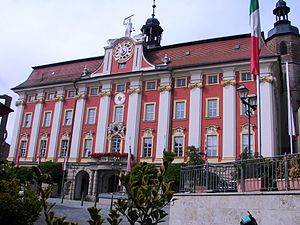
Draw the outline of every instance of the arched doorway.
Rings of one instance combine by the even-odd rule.
[[[118,189],[119,179],[117,175],[115,174],[111,175],[108,179],[108,192],[115,192],[119,191]]]
[[[75,184],[74,199],[81,199],[81,196],[83,192],[85,197],[88,193],[89,179],[89,174],[85,171],[81,171],[79,172],[78,172],[75,178]]]

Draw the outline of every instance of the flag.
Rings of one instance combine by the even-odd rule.
[[[259,75],[259,56],[262,42],[261,35],[260,17],[259,12],[259,4],[258,0],[251,0],[250,5],[250,16],[251,36],[251,74],[255,75]]]
[[[133,165],[132,159],[131,150],[131,146],[129,146],[129,149],[127,163],[127,172],[130,172],[132,169],[132,163]]]
[[[290,117],[288,125],[289,127],[289,135],[292,136],[293,140],[295,141],[297,140],[297,136],[295,127],[295,123],[294,119],[293,110],[292,104],[290,101]]]
[[[205,139],[204,148],[204,155],[203,160],[206,161],[208,160],[207,151],[207,139]]]
[[[18,154],[16,161],[15,167],[18,168],[19,168],[20,164],[20,154]]]

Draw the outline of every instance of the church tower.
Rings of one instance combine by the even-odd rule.
[[[282,65],[282,72],[283,76],[282,79],[283,87],[282,102],[286,102],[287,95],[286,88],[286,62],[288,62],[289,81],[290,85],[291,99],[294,114],[296,129],[296,133],[299,134],[299,124],[300,118],[298,113],[300,106],[300,38],[299,31],[297,27],[291,25],[291,22],[288,18],[288,14],[290,13],[290,9],[287,4],[284,0],[279,0],[276,4],[276,6],[272,13],[276,16],[276,21],[273,28],[268,32],[268,38],[266,39],[266,43],[269,49],[280,56]],[[300,148],[300,141],[297,145],[298,153]],[[281,107],[286,107],[287,103],[283,103],[285,105]],[[283,116],[287,118],[287,115]],[[284,148],[288,148],[287,146]]]
[[[154,0],[152,5],[153,9],[152,17],[148,19],[147,19],[146,23],[141,29],[142,32],[145,36],[145,40],[144,42],[145,46],[149,49],[160,46],[161,39],[163,30],[158,19],[156,18],[155,17],[155,9],[156,5],[155,4],[155,0]]]

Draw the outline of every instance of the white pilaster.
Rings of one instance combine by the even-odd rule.
[[[223,77],[222,81],[223,87],[223,128],[223,159],[226,158],[231,158],[229,159],[235,158],[236,154],[236,89],[235,84],[236,84],[234,68],[227,68],[223,69]]]
[[[39,91],[37,94],[37,98],[35,108],[32,126],[30,137],[29,147],[28,152],[27,159],[30,160],[35,161],[36,157],[36,153],[38,144],[39,130],[41,121],[43,104],[44,102],[44,93],[43,91]]]
[[[96,141],[95,152],[105,152],[106,150],[106,143],[107,131],[109,114],[111,93],[111,83],[103,83],[102,85],[102,89],[100,95],[101,96],[100,101],[99,111],[97,124]]]
[[[165,76],[161,76],[160,83],[159,91],[160,91],[159,103],[158,124],[157,139],[156,158],[159,159],[163,157],[163,152],[165,148],[166,152],[169,148],[168,144],[169,134],[170,112],[170,106],[171,94],[170,92],[172,87],[171,80],[169,75],[163,75]]]
[[[8,160],[10,161],[14,161],[16,158],[17,151],[20,133],[20,129],[22,125],[22,121],[24,109],[25,101],[25,94],[23,93],[19,93],[19,98],[17,102],[16,103],[17,108],[16,112],[15,121],[14,125],[12,138],[11,143]]]
[[[79,156],[80,145],[81,139],[82,127],[84,115],[85,107],[85,103],[87,94],[87,90],[86,86],[80,86],[78,90],[77,100],[76,104],[75,115],[71,140],[70,157],[70,161],[77,161]]]
[[[274,128],[274,114],[273,116],[274,105],[273,78],[270,67],[266,65],[262,65],[260,69],[261,73],[260,92],[261,90],[261,151],[263,157],[270,157],[274,156],[276,151],[275,147],[275,139],[277,131]]]
[[[111,72],[112,61],[113,49],[109,47],[104,49],[106,50],[105,51],[103,65],[103,73],[104,75],[112,73]]]
[[[126,126],[127,126],[126,132],[125,143],[125,151],[129,153],[129,148],[131,144],[131,150],[133,155],[137,156],[138,146],[138,136],[140,120],[141,97],[141,81],[138,79],[132,79],[130,85],[129,91],[129,96],[128,109]]]
[[[191,73],[191,79],[189,87],[190,89],[190,101],[189,122],[189,133],[188,146],[192,146],[192,145],[198,148],[201,146],[201,134],[202,102],[202,78],[201,71],[197,71],[199,72],[195,72]]]
[[[51,131],[49,144],[48,155],[47,159],[50,160],[55,160],[57,152],[57,145],[59,136],[60,126],[61,122],[63,105],[64,97],[64,89],[60,89],[58,90],[57,90],[55,107],[54,112],[52,126]]]
[[[132,70],[135,71],[139,71],[141,69],[142,65],[142,59],[143,47],[142,43],[144,42],[137,42],[135,46],[135,47],[134,55],[133,66]]]

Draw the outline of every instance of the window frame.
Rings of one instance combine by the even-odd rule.
[[[46,153],[47,149],[48,141],[46,138],[42,138],[40,139],[39,148],[39,157],[44,158],[46,158]],[[44,154],[40,154],[42,153],[42,147],[44,147]],[[42,145],[42,142],[45,142],[45,145]]]
[[[32,95],[28,95],[27,103],[28,102],[29,103],[33,103],[36,99],[36,95],[34,94],[30,94]]]
[[[68,99],[73,98],[75,98],[76,94],[76,91],[74,90],[67,90],[67,97]],[[69,93],[74,93],[74,95],[72,94]]]
[[[145,84],[145,91],[152,91],[157,90],[157,80],[148,80],[150,81],[146,81]],[[148,83],[154,83],[155,87],[154,85],[154,88],[150,88],[149,90],[148,85]]]
[[[28,139],[23,138],[20,140],[19,153],[20,158],[25,158],[26,156],[27,151]],[[22,150],[24,150],[24,154],[22,154]],[[25,146],[22,145],[22,143],[25,143]]]
[[[59,157],[62,158],[67,157],[68,152],[69,140],[70,139],[63,139],[65,138],[61,139],[60,146],[60,152]],[[64,148],[63,143],[64,142],[66,142],[67,143],[65,147],[65,153],[63,154],[62,155],[63,151],[63,146]]]
[[[92,125],[96,124],[97,108],[95,107],[89,107],[88,109],[87,107],[86,116],[86,124],[88,125]],[[90,113],[93,109],[94,111],[94,116],[93,121],[90,121],[91,117],[92,118],[90,114]]]
[[[123,123],[124,117],[124,105],[115,105],[114,107],[113,118],[113,122],[122,123]],[[122,108],[122,117],[121,121],[116,121],[116,112],[117,108]]]
[[[144,103],[144,111],[143,120],[146,122],[151,122],[155,121],[155,119],[156,113],[155,115],[156,103],[154,102],[146,102],[148,103]],[[147,119],[147,106],[150,106],[148,105],[153,105],[153,118],[150,120]]]
[[[90,154],[92,154],[93,143],[93,139],[91,138],[84,138],[83,143],[83,144],[82,158],[89,158]],[[87,141],[90,141],[90,146],[89,153],[87,156],[86,152],[87,154],[86,149],[87,149],[86,146]]]
[[[241,129],[240,136],[240,153],[244,152],[243,151],[243,135],[247,135],[247,142],[248,140],[248,135],[249,133],[248,128],[248,124],[243,124],[242,126],[241,124],[242,131]],[[256,150],[255,135],[255,133],[253,129],[253,124],[251,124],[250,127],[250,136],[252,137],[250,147],[250,151],[252,155],[255,154]],[[247,145],[248,147],[248,142]],[[252,146],[252,150],[251,148]]]
[[[187,77],[182,77],[178,78],[175,78],[175,88],[183,88],[187,87]],[[181,86],[178,86],[178,82],[177,84],[178,80],[185,80],[185,84]]]
[[[117,134],[111,137],[110,149],[110,152],[117,152],[121,153],[122,149],[122,137],[118,134]],[[117,136],[119,140],[118,145],[118,147],[119,151],[114,150],[114,140]]]
[[[174,106],[173,113],[174,111],[173,118],[175,120],[182,120],[186,119],[186,100],[176,100],[175,99],[174,104],[173,108]],[[177,118],[177,105],[178,103],[182,103],[184,104],[183,117],[181,118]]]
[[[214,125],[209,125],[211,126],[206,127],[205,140],[205,147],[204,145],[205,152],[207,155],[207,157],[212,158],[218,158],[219,156],[219,139],[218,126]],[[218,155],[214,156],[208,156],[208,148],[207,150],[208,146],[208,136],[216,136],[216,154]]]
[[[206,85],[216,85],[220,83],[219,80],[219,74],[207,74],[206,77]],[[209,77],[216,77],[217,79],[216,83],[209,83]]]
[[[52,111],[44,111],[43,120],[43,127],[50,127],[51,125],[51,121],[52,117],[51,119],[52,115]],[[46,118],[46,115],[49,115],[49,118]],[[46,119],[50,119],[48,120],[46,121]],[[47,122],[47,124],[45,123]]]
[[[207,142],[206,151],[207,157],[218,157],[218,134],[207,134],[206,137],[206,144]],[[215,145],[213,146],[209,146],[209,137],[214,137],[215,139]],[[215,148],[214,150],[216,154],[215,155],[211,154],[207,154],[209,153],[209,147],[213,147]]]
[[[239,81],[242,82],[250,82],[254,80],[254,78],[250,71],[240,71],[239,74]],[[244,74],[250,74],[251,79],[249,80],[243,80],[242,78]]]
[[[99,94],[99,88],[97,87],[90,87],[89,90],[89,96],[98,96]],[[94,94],[93,95],[92,90],[96,90],[96,94]]]
[[[126,83],[117,83],[115,89],[115,93],[125,93],[126,91]],[[118,91],[118,87],[120,86],[124,86],[124,90],[122,91]]]
[[[24,117],[23,126],[25,128],[30,128],[31,127],[32,119],[32,113],[31,112],[29,113],[25,113]],[[26,124],[26,118],[29,114],[30,116],[30,118],[28,126]]]
[[[219,117],[219,98],[217,97],[208,97],[210,98],[206,98],[206,118],[215,118]],[[212,100],[216,101],[216,115],[210,116],[209,115],[209,110],[210,112],[209,107],[209,101],[213,101]]]
[[[73,117],[73,109],[65,109],[64,114],[63,126],[71,126],[72,125]],[[68,111],[72,112],[69,114],[71,115],[70,118],[70,123],[68,124],[66,124],[67,113]]]
[[[173,152],[177,155],[174,157],[183,157],[184,155],[184,136],[174,135],[173,138]],[[181,154],[180,153],[180,146],[176,146],[176,141],[174,140],[179,138],[182,139]],[[176,152],[176,147],[178,152],[177,154]]]
[[[56,92],[47,92],[47,96],[46,100],[49,101],[50,101],[54,100],[56,96]]]

